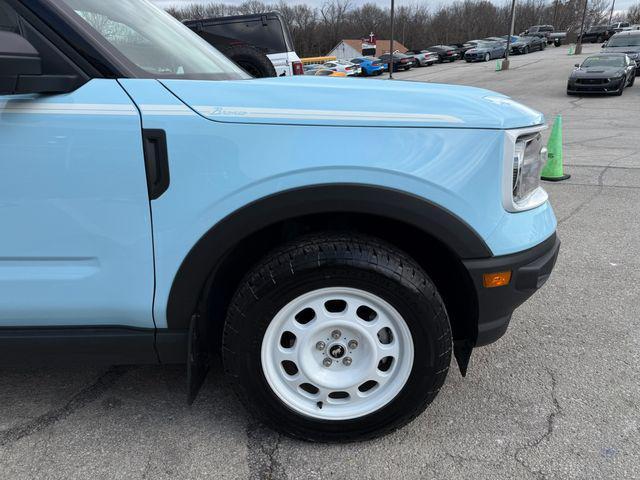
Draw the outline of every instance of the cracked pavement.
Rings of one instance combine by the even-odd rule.
[[[564,117],[565,169],[573,175],[569,181],[546,184],[559,220],[559,234],[563,243],[556,270],[545,287],[517,311],[503,340],[474,352],[467,379],[463,380],[453,364],[446,385],[430,408],[407,427],[382,439],[345,445],[305,444],[276,434],[249,418],[223,381],[219,367],[211,373],[193,407],[186,406],[185,373],[183,367],[156,367],[0,369],[0,479],[237,479],[355,478],[452,479],[640,479],[640,331],[637,327],[640,296],[640,83],[626,91],[622,97],[568,98],[564,92],[567,75],[579,57],[570,57],[565,46],[512,59],[513,71],[494,73],[494,63],[438,65],[395,75],[399,79],[470,84],[501,91],[545,113],[550,124],[557,112]],[[597,52],[597,46],[587,45],[584,53]]]

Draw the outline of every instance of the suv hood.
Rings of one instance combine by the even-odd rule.
[[[300,76],[234,81],[161,80],[163,84],[186,104],[202,116],[216,122],[235,123],[343,126],[439,127],[498,129],[519,128],[544,123],[543,115],[501,94],[471,87],[427,83]]]

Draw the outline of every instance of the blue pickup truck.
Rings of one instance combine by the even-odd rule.
[[[473,349],[502,337],[514,310],[548,279],[559,251],[554,214],[538,178],[547,153],[541,141],[543,115],[498,93],[463,86],[307,77],[253,79],[180,23],[145,0],[0,0],[0,363],[6,365],[73,363],[185,363],[191,401],[212,361],[221,356],[225,374],[248,409],[262,421],[289,435],[315,441],[345,441],[382,435],[412,420],[435,398],[447,375],[452,355],[464,375]],[[361,156],[353,145],[375,143],[376,150]],[[330,156],[320,147],[329,141],[334,147]]]

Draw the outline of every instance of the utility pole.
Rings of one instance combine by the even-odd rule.
[[[584,5],[581,25],[580,34],[576,45],[575,54],[577,55],[582,53],[582,38],[584,31],[584,27],[586,16],[587,9],[588,5],[588,0],[585,0]]]
[[[390,20],[391,24],[390,52],[389,63],[389,79],[393,79],[393,62],[394,58],[393,54],[394,50],[393,48],[394,38],[394,0],[391,0]]]
[[[609,21],[609,25],[611,25],[613,13],[614,12],[615,0],[613,0],[612,3],[610,14]]]
[[[512,0],[511,13],[511,20],[509,32],[507,40],[505,55],[505,59],[502,63],[502,70],[509,70],[509,57],[511,42],[511,38],[514,34],[515,18],[515,6],[516,0]]]

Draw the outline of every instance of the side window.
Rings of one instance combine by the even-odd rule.
[[[15,11],[6,0],[0,0],[0,31],[7,31],[19,34],[29,41],[40,54],[42,61],[42,70],[43,74],[52,75],[75,75],[82,79],[88,80],[87,76],[82,72],[59,50],[38,31]]]
[[[0,31],[6,31],[16,33],[20,33],[19,23],[18,16],[14,10],[8,6],[4,0],[0,0]]]
[[[250,20],[246,21],[225,23],[204,26],[202,34],[205,39],[210,35],[209,40],[215,45],[217,42],[223,44],[231,44],[238,41],[247,43],[261,50],[266,54],[282,53],[287,51],[287,47],[284,36],[282,26],[278,20],[274,19],[269,19],[264,24],[258,20]]]

